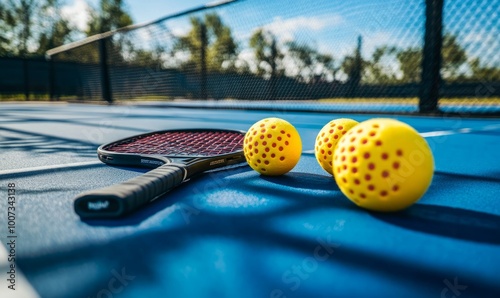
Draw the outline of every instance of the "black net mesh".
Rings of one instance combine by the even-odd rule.
[[[133,30],[120,31],[104,39],[106,47],[103,52],[98,41],[55,54],[57,91],[58,95],[71,95],[85,99],[103,99],[103,75],[108,76],[110,97],[114,100],[160,100],[173,104],[183,104],[186,99],[204,106],[216,99],[219,106],[298,109],[356,112],[418,112],[420,100],[425,100],[421,78],[426,27],[426,6],[438,0],[378,1],[344,1],[304,0],[288,1],[248,0],[204,9],[191,13],[167,18]],[[498,10],[500,1],[467,1],[444,1],[442,20],[441,79],[439,86],[439,108],[444,111],[473,112],[484,113],[500,111],[499,90],[500,53]]]

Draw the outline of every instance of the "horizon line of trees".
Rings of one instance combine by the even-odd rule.
[[[108,45],[108,54],[113,57],[114,63],[122,63],[152,67],[159,69],[174,68],[194,72],[201,72],[251,74],[273,80],[282,76],[291,77],[301,82],[309,83],[334,82],[349,82],[354,85],[361,83],[372,84],[396,84],[420,82],[422,55],[422,47],[403,48],[387,45],[377,47],[368,59],[362,56],[362,36],[358,37],[358,43],[351,54],[339,59],[334,58],[331,54],[323,53],[313,46],[295,41],[283,42],[272,32],[263,27],[255,29],[248,41],[248,48],[243,48],[241,43],[235,39],[230,28],[217,13],[208,13],[201,17],[194,16],[190,18],[191,29],[183,36],[168,36],[171,40],[162,44],[159,40],[150,48],[138,46],[133,34],[123,34],[111,39]],[[85,32],[79,32],[62,13],[62,0],[8,0],[0,4],[0,56],[10,55],[24,57],[32,55],[44,55],[47,50],[73,41],[78,34],[89,36],[133,24],[133,20],[127,11],[123,0],[101,0],[98,7],[89,7],[89,20]],[[441,72],[443,80],[450,82],[483,81],[500,81],[500,67],[487,65],[478,58],[470,58],[455,36],[449,33],[443,35]],[[61,54],[61,58],[78,57],[79,61],[97,63],[99,59],[98,46],[78,48],[66,53]],[[251,52],[252,56],[250,60],[241,58],[242,51]]]

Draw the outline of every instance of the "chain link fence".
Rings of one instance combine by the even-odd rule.
[[[387,112],[391,113],[428,112],[499,114],[500,110],[500,51],[498,10],[500,1],[452,1],[448,0],[368,1],[279,0],[275,1],[245,0],[225,2],[195,9],[146,24],[128,27],[96,36],[49,51],[51,70],[50,97],[64,99],[122,101],[161,101],[167,104],[184,104],[185,100],[207,106],[216,101],[218,106],[267,108],[278,105],[290,108],[350,112]]]

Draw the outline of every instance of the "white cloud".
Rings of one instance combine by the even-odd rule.
[[[87,25],[90,17],[89,12],[90,7],[85,0],[75,0],[70,4],[66,5],[62,7],[61,12],[62,16],[69,21],[71,25],[77,27],[80,31],[84,31],[87,29]]]
[[[269,24],[264,26],[264,28],[270,31],[278,37],[281,42],[293,41],[295,38],[295,33],[300,30],[304,30],[319,31],[327,27],[333,27],[338,25],[344,22],[344,19],[339,15],[322,15],[324,16],[306,17],[299,17],[287,19],[283,19],[280,17],[276,17],[273,22]]]

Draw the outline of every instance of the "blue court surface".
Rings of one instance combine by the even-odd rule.
[[[500,122],[498,118],[423,117],[368,114],[342,114],[274,109],[266,110],[214,109],[173,106],[129,105],[104,106],[105,105],[60,104],[0,104],[0,225],[3,251],[0,249],[0,297],[388,297],[500,297]],[[265,117],[280,117],[294,124],[301,136],[304,151],[298,164],[291,172],[279,177],[263,177],[244,164],[198,176],[133,214],[120,219],[82,221],[73,210],[73,199],[82,192],[115,184],[145,173],[146,169],[107,166],[98,160],[95,149],[103,143],[149,131],[182,128],[224,128],[246,130],[255,122]],[[411,125],[424,136],[432,149],[435,160],[435,173],[431,186],[421,200],[406,210],[398,213],[375,213],[357,207],[340,192],[333,179],[316,163],[313,148],[317,133],[331,119],[347,117],[360,121],[377,117],[396,118]],[[15,291],[10,290],[8,253],[14,250],[16,259]],[[8,223],[8,188],[15,188],[15,217]],[[15,238],[15,250],[8,244]]]

